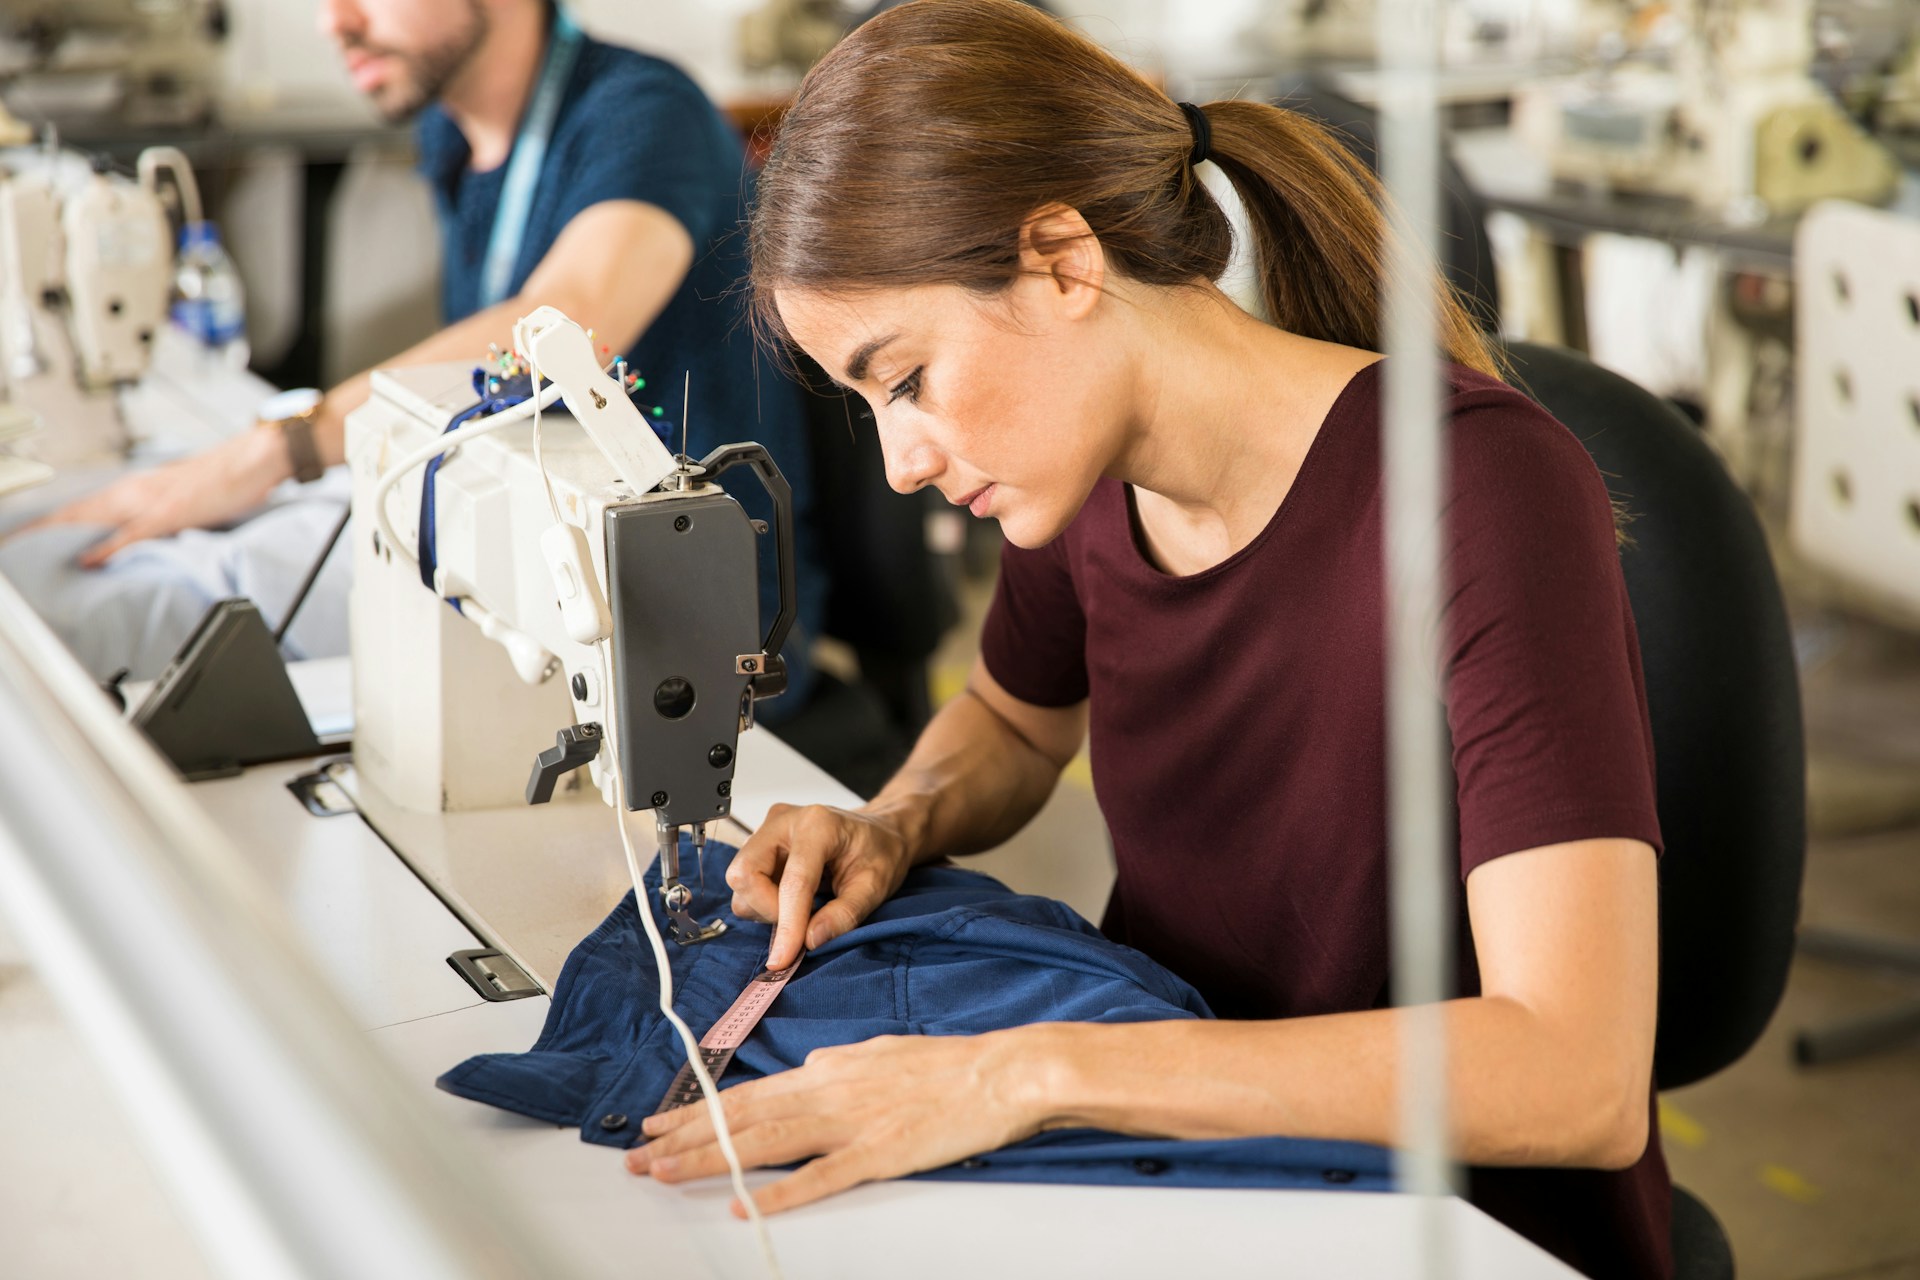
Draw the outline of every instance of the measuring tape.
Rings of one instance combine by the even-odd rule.
[[[721,1018],[699,1041],[702,1062],[716,1083],[729,1065],[739,1047],[744,1043],[805,958],[804,949],[793,964],[779,971],[765,970],[751,980]],[[701,1084],[689,1063],[679,1070],[655,1114],[661,1114],[701,1100]]]

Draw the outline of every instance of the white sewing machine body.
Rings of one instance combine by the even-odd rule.
[[[1811,77],[1812,15],[1804,0],[1695,0],[1670,17],[1659,45],[1597,72],[1525,86],[1515,99],[1515,124],[1522,137],[1550,160],[1557,178],[1629,192],[1682,198],[1738,224],[1796,212],[1819,200],[1836,197],[1877,202],[1892,191],[1899,175],[1892,160]]]
[[[580,708],[590,716],[604,699],[597,653],[567,636],[536,534],[552,522],[527,427],[515,427],[463,445],[436,477],[440,593],[426,590],[414,564],[379,542],[374,521],[356,521],[351,613],[357,768],[394,801],[419,812],[523,806],[528,764],[575,715],[569,686],[577,674],[588,689]],[[474,401],[468,363],[377,371],[368,403],[349,417],[346,445],[357,511],[368,511],[374,485],[387,467],[443,430],[451,417]],[[598,528],[609,505],[634,500],[576,422],[562,411],[543,416],[543,454],[557,501],[570,523]],[[401,481],[391,504],[401,531],[415,527],[423,476],[417,472]],[[596,573],[605,581],[605,543],[589,538]],[[465,617],[446,603],[446,595],[467,600]],[[602,785],[601,762],[591,765],[594,784]]]

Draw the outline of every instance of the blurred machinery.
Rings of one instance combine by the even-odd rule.
[[[739,26],[739,52],[742,65],[750,71],[787,70],[804,75],[861,17],[864,9],[836,0],[769,0],[741,16]]]
[[[1683,198],[1732,222],[1744,224],[1795,212],[1825,197],[1880,202],[1896,188],[1899,170],[1886,151],[1857,124],[1811,72],[1817,55],[1812,0],[1590,0],[1587,21],[1595,70],[1575,77],[1525,86],[1515,100],[1516,127],[1549,160],[1557,177],[1621,191]]]
[[[1920,136],[1920,5],[1887,0],[1815,0],[1813,22],[1815,56],[1812,73],[1858,118],[1868,122],[1875,133],[1896,141],[1902,134]]]
[[[175,127],[205,122],[212,114],[217,89],[219,45],[227,30],[223,0],[7,0],[0,7],[0,101],[22,120],[72,129],[108,122],[120,127]]]
[[[144,152],[137,180],[116,175],[72,152],[24,148],[0,152],[0,447],[15,448],[30,434],[39,433],[26,448],[35,456],[0,458],[0,491],[45,479],[50,465],[115,454],[127,443],[116,392],[146,373],[156,338],[167,319],[174,268],[173,232],[161,193],[163,182],[173,182],[187,219],[198,219],[198,195],[183,157],[167,148]]]
[[[1567,20],[1570,9],[1520,0],[1441,0],[1438,4],[1442,67],[1453,68],[1526,62],[1571,55],[1574,29]],[[1375,0],[1265,0],[1242,39],[1287,64],[1327,64],[1372,65],[1377,59]]]

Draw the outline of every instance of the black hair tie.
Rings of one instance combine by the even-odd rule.
[[[1211,134],[1210,122],[1202,108],[1189,102],[1179,102],[1178,106],[1186,118],[1193,136],[1193,146],[1188,158],[1189,167],[1196,166],[1210,158]]]

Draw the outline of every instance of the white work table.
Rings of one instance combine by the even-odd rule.
[[[199,784],[192,791],[282,898],[347,1005],[440,1114],[496,1166],[503,1192],[525,1203],[591,1276],[757,1277],[765,1274],[752,1233],[728,1215],[725,1181],[674,1189],[626,1174],[616,1150],[583,1143],[578,1134],[434,1091],[431,1080],[470,1055],[530,1048],[547,1010],[546,997],[484,1003],[445,961],[450,951],[499,945],[550,988],[567,951],[603,918],[629,886],[610,811],[593,799],[514,811],[427,815],[402,812],[337,765],[333,773],[367,816],[314,817],[284,785],[315,766],[309,762],[255,768],[238,778]],[[897,1182],[873,1185],[771,1220],[774,1243],[790,1278],[1149,1276],[1185,1271],[1342,1277],[1416,1276],[1417,1202],[1410,1197],[1372,1193],[1239,1191]],[[776,800],[851,803],[852,796],[762,728],[741,737],[735,819],[749,830]],[[1455,1274],[1481,1278],[1570,1277],[1574,1272],[1462,1201],[1445,1206],[1462,1253]]]

